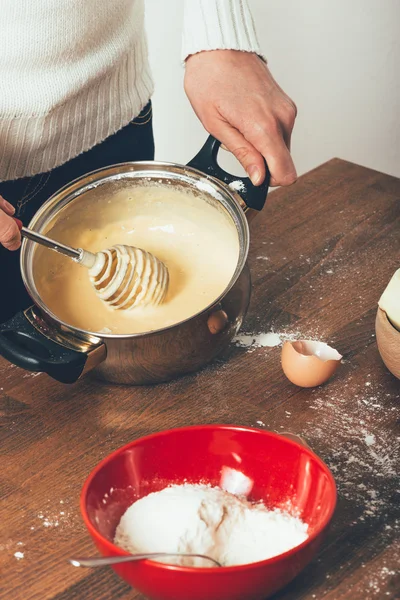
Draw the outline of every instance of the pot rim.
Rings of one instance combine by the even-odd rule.
[[[34,241],[23,239],[20,258],[20,268],[24,286],[35,304],[48,317],[64,330],[85,336],[95,337],[99,339],[115,339],[138,338],[160,334],[182,325],[207,312],[220,303],[236,283],[244,268],[248,257],[250,232],[247,220],[240,202],[240,197],[224,183],[218,179],[192,167],[170,162],[156,161],[131,161],[102,167],[87,173],[66,184],[49,197],[36,213],[29,223],[29,228],[35,230],[42,231],[55,214],[76,198],[88,191],[109,181],[131,177],[135,179],[134,173],[143,173],[143,177],[149,178],[149,172],[154,171],[153,177],[158,183],[163,175],[168,180],[168,175],[179,174],[187,181],[191,183],[200,182],[207,185],[208,190],[197,187],[206,195],[213,196],[227,211],[233,223],[236,227],[239,239],[239,255],[235,271],[229,283],[219,296],[203,309],[192,315],[178,322],[159,329],[136,333],[103,333],[91,331],[74,326],[62,320],[50,310],[41,298],[35,284],[33,270],[30,279],[27,273],[27,264],[32,266]],[[60,205],[54,214],[50,212],[51,207],[56,207]],[[243,243],[241,243],[238,222],[240,223]],[[227,200],[225,204],[220,198]]]

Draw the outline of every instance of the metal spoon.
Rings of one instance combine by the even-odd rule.
[[[170,556],[181,557],[202,558],[211,562],[218,567],[223,567],[219,562],[208,556],[199,554],[175,553],[169,553],[161,552],[159,553],[136,554],[134,555],[124,556],[83,558],[69,559],[70,564],[76,567],[98,567],[114,565],[134,561],[146,559],[153,559]]]
[[[89,269],[89,277],[98,297],[112,308],[122,310],[129,310],[138,306],[159,305],[165,298],[169,282],[169,276],[167,268],[157,257],[142,249],[124,245],[118,245],[95,254],[81,248],[74,248],[55,241],[39,233],[26,228],[19,219],[15,219],[23,237],[31,240],[66,256]]]

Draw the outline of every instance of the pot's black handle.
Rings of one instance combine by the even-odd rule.
[[[0,325],[0,354],[10,362],[26,370],[46,373],[56,380],[63,383],[73,383],[79,378],[83,371],[87,358],[87,354],[66,348],[43,335],[28,321],[23,312],[19,312],[8,321]]]
[[[264,182],[259,186],[254,186],[248,177],[241,177],[235,176],[225,171],[218,165],[217,158],[218,150],[222,143],[210,135],[204,145],[196,156],[187,165],[219,179],[228,185],[237,182],[233,189],[238,192],[248,207],[260,211],[264,206],[268,191],[270,180],[270,173],[266,162],[265,161],[266,175]]]

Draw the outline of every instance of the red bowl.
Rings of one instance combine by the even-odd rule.
[[[209,425],[168,430],[135,440],[105,458],[92,472],[84,484],[81,496],[81,511],[86,525],[100,553],[105,556],[122,556],[129,554],[112,543],[117,524],[128,506],[141,497],[172,484],[191,483],[209,483],[215,486],[220,484],[223,466],[241,471],[254,482],[250,500],[262,500],[268,508],[283,507],[289,502],[298,510],[299,516],[309,525],[309,538],[292,550],[264,561],[240,566],[217,568],[197,568],[168,565],[148,560],[123,564],[113,567],[116,573],[151,600],[254,600],[268,597],[290,582],[311,560],[317,552],[336,505],[336,487],[332,476],[326,465],[309,449],[283,436],[262,430],[233,426]]]

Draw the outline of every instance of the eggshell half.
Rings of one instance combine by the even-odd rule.
[[[322,342],[318,342],[310,340],[300,340],[292,342],[287,341],[283,346],[281,357],[282,368],[287,378],[293,383],[298,386],[308,388],[317,386],[326,382],[336,371],[340,363],[342,356],[334,349]]]

